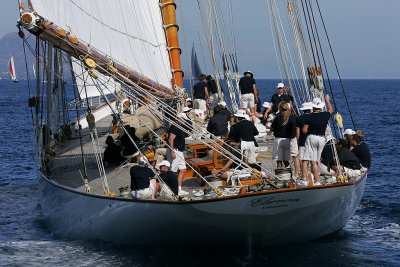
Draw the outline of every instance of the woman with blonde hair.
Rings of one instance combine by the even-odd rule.
[[[288,102],[281,102],[278,106],[279,111],[273,122],[271,126],[271,130],[273,131],[275,139],[274,138],[273,153],[273,159],[277,161],[277,168],[283,168],[282,162],[287,168],[289,166],[290,154],[290,147],[291,139],[296,136],[296,117],[291,114],[290,108]]]

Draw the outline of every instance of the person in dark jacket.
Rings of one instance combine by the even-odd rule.
[[[199,78],[199,82],[194,85],[193,88],[193,92],[194,104],[193,102],[194,109],[199,109],[209,116],[209,112],[208,107],[210,102],[210,98],[208,90],[206,81],[206,77],[204,74],[200,74]]]
[[[106,142],[107,146],[104,152],[104,162],[110,165],[119,165],[123,163],[124,162],[124,158],[121,154],[122,149],[121,148],[121,147],[116,144],[115,144],[114,140],[112,136],[108,136],[106,139]]]
[[[137,152],[137,147],[140,143],[140,139],[136,136],[136,130],[135,128],[130,126],[131,125],[126,125],[125,128],[125,134],[121,137],[120,141],[122,148],[122,152],[124,156],[128,156],[132,155]]]
[[[339,170],[340,167],[340,171],[345,173],[349,177],[357,177],[361,175],[361,169],[362,167],[356,155],[350,151],[347,147],[348,145],[346,140],[341,138],[342,139],[339,139],[336,145],[337,154],[338,156],[339,161],[338,163],[335,157],[334,157],[329,164],[328,168],[328,172],[331,169],[337,173]],[[338,167],[339,164],[339,168]]]
[[[364,142],[363,138],[363,134],[357,134],[357,132],[363,132],[360,130],[358,130],[351,140],[353,148],[351,151],[356,155],[359,160],[361,164],[365,169],[370,168],[371,160],[371,156],[370,151],[368,145]]]
[[[277,161],[277,167],[280,168],[283,166],[282,163],[287,167],[289,166],[290,154],[290,149],[291,139],[296,136],[296,117],[290,112],[288,103],[282,101],[279,105],[279,113],[274,120],[271,126],[271,130],[273,131],[275,139],[274,138],[273,153],[273,159]]]
[[[220,112],[221,110],[220,105],[219,107],[218,105],[214,107],[214,113],[213,117],[209,120],[207,128],[207,131],[211,133],[216,136],[226,137],[228,132],[228,122],[226,118],[226,115]]]
[[[227,109],[227,105],[226,102],[222,101],[223,102],[219,102],[218,104],[221,109],[221,113],[225,114],[226,117],[228,122],[231,120],[232,116],[231,112]]]

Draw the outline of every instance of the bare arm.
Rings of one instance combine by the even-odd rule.
[[[207,102],[211,101],[210,100],[209,93],[207,87],[204,88],[205,92],[205,93],[207,97]]]
[[[300,128],[296,128],[296,139],[299,140],[300,134]]]
[[[175,160],[176,156],[173,150],[174,148],[174,140],[176,137],[176,135],[171,133],[170,134],[170,135],[168,139],[168,143],[171,149],[171,156],[173,160],[174,158]]]
[[[331,104],[330,102],[330,98],[328,94],[326,94],[325,98],[327,106],[328,111],[331,115],[333,113],[333,109]]]
[[[308,130],[309,125],[308,127],[308,125],[304,125],[302,129],[302,132],[305,134],[307,134]]]

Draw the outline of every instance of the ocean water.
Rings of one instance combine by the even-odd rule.
[[[399,94],[400,80],[343,80],[357,129],[363,129],[372,154],[372,166],[370,170],[363,198],[354,216],[341,231],[326,237],[305,243],[271,247],[247,247],[240,244],[234,244],[230,247],[214,247],[211,235],[209,246],[198,247],[193,239],[193,247],[163,247],[161,243],[150,247],[128,246],[97,241],[67,240],[53,235],[51,229],[43,218],[41,212],[38,180],[34,164],[34,145],[30,111],[27,104],[27,84],[24,80],[17,84],[2,80],[0,84],[0,153],[1,160],[0,177],[0,265],[24,266],[28,265],[55,266],[104,266],[108,265],[123,266],[204,266],[264,266],[268,265],[293,266],[400,266],[400,260],[400,167],[399,163],[400,155],[398,145],[400,141],[400,99]],[[257,80],[261,101],[268,101],[275,91],[274,86],[278,81],[274,80]],[[340,94],[341,88],[337,81],[332,81],[338,108],[345,118],[345,128],[352,127],[343,98]]]

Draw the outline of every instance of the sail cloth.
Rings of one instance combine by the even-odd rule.
[[[85,68],[83,68],[80,62],[72,61],[72,65],[75,76],[76,83],[79,93],[81,99],[85,99],[102,95],[101,91],[106,95],[110,94],[115,93],[121,90],[121,84],[110,77],[107,77],[98,72],[94,70],[95,74],[99,77],[96,80],[92,79]]]
[[[30,0],[32,9],[36,11],[39,15],[52,22],[56,25],[68,31],[93,47],[142,75],[166,87],[171,88],[172,86],[171,82],[172,76],[161,13],[158,0],[148,0],[144,1],[128,0],[118,0],[114,1],[106,0],[59,0],[55,1],[41,0]]]
[[[16,81],[17,80],[15,71],[14,60],[12,55],[9,60],[9,70],[10,76],[13,81]]]
[[[196,51],[194,44],[193,43],[192,50],[191,59],[192,73],[192,77],[198,79],[201,73],[202,73],[201,70],[199,62]]]

